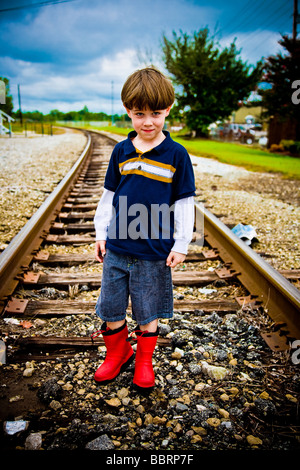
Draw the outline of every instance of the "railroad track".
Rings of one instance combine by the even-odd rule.
[[[96,132],[87,132],[87,145],[78,161],[37,212],[0,256],[0,316],[7,318],[12,317],[24,322],[39,318],[65,317],[75,315],[94,315],[94,307],[101,284],[101,266],[95,261],[92,249],[94,238],[93,216],[102,192],[106,170],[112,149],[116,142],[113,138]],[[271,318],[270,326],[260,333],[273,351],[283,351],[291,347],[291,342],[300,338],[300,292],[293,285],[293,280],[299,278],[299,273],[294,271],[277,272],[250,248],[232,234],[231,230],[203,207],[196,205],[195,240],[184,266],[173,271],[173,283],[176,289],[192,287],[202,288],[213,285],[218,294],[214,298],[188,299],[175,298],[175,310],[182,312],[216,312],[224,314],[243,309],[248,312],[261,310]],[[96,351],[103,339],[97,338],[93,344],[89,336],[48,336],[27,334],[30,329],[24,328],[23,333],[6,338],[11,353],[26,357],[29,350],[35,359],[45,359],[46,354],[62,355],[71,354],[81,349]],[[92,291],[95,295],[84,301],[78,293]],[[170,345],[170,339],[159,338],[158,345],[162,347]],[[50,292],[61,292],[61,298],[49,299]],[[47,292],[47,299],[42,295]]]

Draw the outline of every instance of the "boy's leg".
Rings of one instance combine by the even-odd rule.
[[[133,383],[141,390],[149,391],[155,386],[155,376],[152,363],[152,357],[156,346],[158,335],[158,318],[171,318],[173,313],[173,299],[172,280],[170,267],[166,266],[165,260],[155,261],[140,260],[135,264],[135,269],[131,272],[130,281],[130,291],[133,317],[139,326],[135,330],[137,341],[137,345]]]
[[[152,321],[149,323],[144,325],[140,325],[139,327],[141,331],[156,332],[157,330],[158,325],[158,321],[157,319],[153,321]]]
[[[107,321],[106,324],[109,329],[114,330],[119,328],[124,325],[125,321],[126,320],[120,320],[122,321],[112,322]]]
[[[128,303],[128,276],[126,270],[127,265],[123,259],[108,249],[103,262],[103,270],[101,290],[99,298],[96,307],[96,313],[103,321],[101,331],[107,350],[105,360],[95,373],[94,377],[96,381],[104,384],[114,379],[131,363],[134,358],[134,353],[131,344],[127,341],[128,337],[128,331],[127,324],[125,320],[125,314]]]

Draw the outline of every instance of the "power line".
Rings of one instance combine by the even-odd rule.
[[[71,2],[76,0],[49,0],[51,1],[40,2],[32,4],[30,4],[14,7],[2,9],[0,9],[0,13],[10,11],[23,9],[35,7],[40,7],[44,6],[53,5],[61,3],[66,3]]]
[[[233,27],[234,24],[237,18],[240,21],[243,16],[244,12],[247,14],[247,11],[248,5],[253,5],[253,1],[252,0],[248,0],[247,4],[241,8],[235,16],[226,23],[225,24],[220,30],[221,31],[225,29],[226,31],[229,26]]]
[[[254,9],[253,10],[249,12],[247,19],[240,23],[238,26],[241,30],[248,26],[251,28],[253,20],[254,20],[259,23],[260,23],[262,15],[264,12],[269,10],[273,5],[273,1],[269,0],[268,2],[259,2],[258,6],[253,5]]]
[[[273,24],[275,19],[276,20],[283,16],[282,15],[278,15],[278,12],[284,10],[282,9],[286,9],[286,5],[281,5],[275,10],[270,9],[270,13],[267,20],[263,19],[259,20],[257,24],[256,30],[260,28],[258,27],[263,27],[264,29],[271,24]],[[267,10],[268,9],[268,4],[264,4],[260,6],[264,9],[255,10],[254,12],[250,13],[248,18],[248,22],[242,22],[239,26],[241,30],[247,25],[251,26],[253,15],[259,19],[260,18],[260,14]],[[271,0],[271,4],[273,3]],[[273,17],[276,16],[276,18]],[[248,33],[251,34],[253,33]]]
[[[267,27],[274,23],[274,20],[278,20],[282,15],[281,13],[282,7],[286,7],[285,6],[281,6],[271,15],[270,16],[267,21],[263,24],[264,29],[265,31]],[[257,29],[253,31],[247,35],[248,36],[244,38],[240,41],[240,45],[245,43],[245,42],[250,40],[254,37],[253,36],[257,35],[258,31],[260,31],[260,28],[255,28]],[[276,17],[273,19],[274,15]]]
[[[242,38],[237,37],[237,45],[239,49],[243,49],[246,45],[248,53],[254,53],[261,45],[261,43],[267,41],[274,34],[267,30],[267,27],[277,23],[279,28],[283,28],[286,24],[288,16],[284,13],[288,13],[286,4],[279,6],[276,10],[272,11],[271,7],[274,1],[264,2],[259,2],[260,4],[257,10],[254,4],[258,3],[254,1],[251,4],[255,11],[247,9],[247,20],[241,17],[241,21],[239,22],[235,21],[236,26],[234,29],[233,23],[229,31],[225,30],[227,36],[233,29],[242,30],[244,25],[251,25],[253,15],[258,16],[269,8],[271,12],[267,20],[262,20],[254,30],[248,33],[244,33]],[[245,13],[245,8],[249,5],[248,1],[243,10]],[[292,12],[288,17],[292,18]],[[238,15],[234,15],[234,19],[236,19]],[[261,33],[265,33],[262,39]]]
[[[264,35],[262,39],[261,35],[260,37],[257,37],[257,40],[253,42],[252,40],[251,45],[251,47],[247,49],[249,53],[254,54],[261,46],[262,40],[265,44],[269,39],[273,38],[274,40],[274,33],[273,33],[269,31],[268,34]],[[279,40],[278,38],[277,43]],[[241,48],[242,50],[242,47]]]
[[[263,2],[260,0],[249,0],[246,4],[240,11],[237,15],[235,15],[233,19],[228,21],[228,22],[225,26],[221,28],[226,34],[230,34],[237,30],[241,30],[245,26],[251,26],[252,23],[252,19],[259,17],[259,14],[263,12],[267,8],[273,4],[273,0]]]

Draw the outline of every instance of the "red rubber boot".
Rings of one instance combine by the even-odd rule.
[[[145,391],[151,390],[155,384],[155,377],[152,364],[152,358],[153,354],[157,341],[158,333],[158,329],[155,333],[151,333],[147,331],[135,330],[137,338],[137,348],[135,362],[135,371],[133,381],[136,387]]]
[[[134,353],[132,347],[128,341],[126,341],[128,337],[128,332],[127,323],[125,322],[120,328],[113,330],[107,327],[106,323],[103,324],[100,333],[102,333],[107,350],[105,359],[101,366],[97,370],[94,375],[94,379],[101,384],[109,383],[113,380],[130,365],[134,358]]]

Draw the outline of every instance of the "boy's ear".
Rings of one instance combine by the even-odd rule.
[[[169,114],[172,107],[172,105],[170,106],[166,109],[166,116],[165,114],[166,118]]]
[[[131,114],[131,110],[124,106],[127,113],[130,118],[132,117]]]

